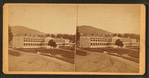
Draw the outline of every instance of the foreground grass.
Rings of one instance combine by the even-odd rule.
[[[137,58],[139,58],[139,52],[140,54],[139,50],[137,51],[135,50],[131,50],[123,48],[81,48],[88,51],[99,52],[103,53],[105,51],[109,53],[116,53],[120,55],[127,54],[132,57]]]
[[[43,54],[42,55],[53,57],[67,62],[74,64],[74,52],[72,51],[66,51],[58,49],[53,49],[39,48],[21,48],[17,49],[14,50],[17,50],[26,52],[35,53],[39,52]],[[64,58],[54,57],[54,56],[56,55],[60,55]],[[51,54],[52,55],[47,55],[47,54]]]
[[[127,47],[127,48],[136,50],[140,50],[140,47]]]
[[[56,49],[51,49],[39,48],[33,49],[35,48],[18,48],[20,49],[16,49],[16,50],[28,52],[36,53],[36,52],[49,53],[53,55],[55,55],[59,54],[63,56],[64,57],[65,57],[69,58],[74,59],[74,52],[72,51],[73,52],[67,51]]]
[[[75,45],[71,46],[62,46],[58,47],[60,48],[68,50],[75,51]]]
[[[85,56],[87,55],[87,52],[80,50],[76,50],[76,54],[78,55]]]
[[[104,53],[105,50],[107,53],[107,54],[115,56],[121,57],[128,60],[138,63],[139,63],[139,53],[140,53],[138,49],[138,51],[134,50],[135,51],[131,50],[122,48],[81,48],[84,50],[94,52]],[[79,50],[78,49],[76,54],[84,56],[88,53],[87,52]],[[128,57],[122,55],[126,54],[130,57]],[[115,53],[119,54],[117,55],[113,53]]]
[[[14,56],[20,56],[20,53],[15,51],[8,50],[8,54]]]

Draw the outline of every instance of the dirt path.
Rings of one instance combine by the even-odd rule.
[[[59,60],[54,58],[41,55],[33,53],[28,53],[14,50],[10,49],[8,50],[11,51],[15,51],[21,53],[19,54],[21,55],[17,56],[8,55],[9,70],[12,71],[58,71],[56,72],[65,71],[72,71],[73,73],[74,69],[74,64],[71,64],[64,61]]]
[[[107,54],[94,52],[87,51],[85,51],[89,53],[85,56],[76,55],[76,61],[75,59],[76,67],[76,71],[81,72],[105,72],[109,73],[107,72],[113,73],[111,72],[116,73],[138,73],[139,71],[139,64],[125,59],[119,57],[113,56]]]

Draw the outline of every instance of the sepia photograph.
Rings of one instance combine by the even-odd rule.
[[[78,10],[77,37],[76,64],[76,71],[83,72],[107,72],[114,73],[112,72],[121,73],[139,73],[139,64],[140,44],[140,26],[141,20],[140,22],[141,12],[141,6],[139,5],[78,5]]]
[[[9,9],[8,14],[8,35],[9,39],[8,56],[8,70],[11,71],[47,71],[52,72],[50,71],[57,72],[63,72],[74,71],[74,58],[75,44],[76,24],[76,13],[77,13],[75,5],[9,5],[8,8]]]
[[[12,4],[8,3],[3,6],[3,53],[3,72],[6,74],[70,74],[79,75],[77,74],[86,75],[143,75],[145,72],[145,25],[145,6],[142,4],[26,4],[14,3]]]

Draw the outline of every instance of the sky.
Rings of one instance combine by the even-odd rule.
[[[11,26],[24,26],[30,28],[35,29],[42,32],[46,33],[57,34],[75,34],[76,32],[76,26],[88,25],[91,26],[105,30],[109,32],[116,33],[132,33],[139,34],[140,32],[140,24],[141,18],[140,20],[141,12],[141,6],[139,5],[80,5],[77,4],[73,5],[62,5],[58,4],[52,5],[46,4],[48,5],[9,5],[8,8],[8,24]]]
[[[76,32],[76,18],[77,10],[76,5],[9,5],[8,8],[9,8],[8,11],[8,24],[11,26],[23,26],[40,31],[45,33],[54,34],[70,34],[74,35]]]
[[[109,31],[107,32],[118,33],[131,33],[140,34],[140,24],[141,18],[140,20],[141,12],[141,6],[139,5],[79,5],[78,8],[78,26],[87,25],[102,29]]]

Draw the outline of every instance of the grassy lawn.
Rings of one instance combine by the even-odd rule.
[[[137,51],[129,50],[122,48],[81,48],[84,50],[95,52],[103,53],[104,51],[108,52],[109,56],[110,55],[121,57],[125,59],[130,60],[134,62],[139,63],[139,53],[141,52]],[[80,55],[84,56],[88,53],[86,51],[86,53],[83,51],[77,50],[79,56]],[[131,57],[119,56],[122,55],[124,55],[122,54],[127,54],[129,56]],[[117,55],[116,55],[112,53],[116,53],[120,55]]]
[[[83,56],[87,55],[87,52],[79,50],[76,50],[76,54],[79,55]]]
[[[59,48],[66,49],[67,50],[71,50],[71,47],[69,46],[59,46]]]
[[[117,53],[121,55],[123,54],[127,54],[132,57],[137,58],[139,58],[139,53],[141,52],[137,51],[129,50],[122,48],[115,48],[117,49],[113,48],[109,48],[111,49],[107,49],[104,51],[115,53]]]
[[[20,56],[20,53],[15,51],[8,50],[8,54],[14,56]]]
[[[103,53],[105,51],[109,53],[116,53],[120,55],[124,54],[128,54],[130,56],[135,58],[139,58],[139,52],[140,54],[139,50],[137,51],[129,50],[122,48],[82,48],[85,50],[97,52],[99,52]]]
[[[17,50],[27,52],[33,53],[40,52],[42,53],[42,55],[53,57],[64,61],[74,64],[74,52],[72,51],[73,52],[67,51],[66,51],[58,49],[53,49],[39,48],[17,48],[19,49],[14,49]],[[54,57],[56,55],[61,55],[63,57],[65,58]],[[45,55],[47,54],[52,54],[50,55]]]
[[[138,47],[126,47],[130,49],[140,50],[140,48]]]
[[[60,46],[58,47],[64,49],[68,50],[75,51],[75,45],[71,46]]]
[[[44,53],[48,53],[52,55],[56,55],[59,54],[64,57],[74,59],[74,52],[72,51],[73,52],[61,50],[57,49],[53,49],[39,48],[18,48],[20,49],[16,49],[16,50],[28,52],[36,53],[36,51],[38,51]]]

